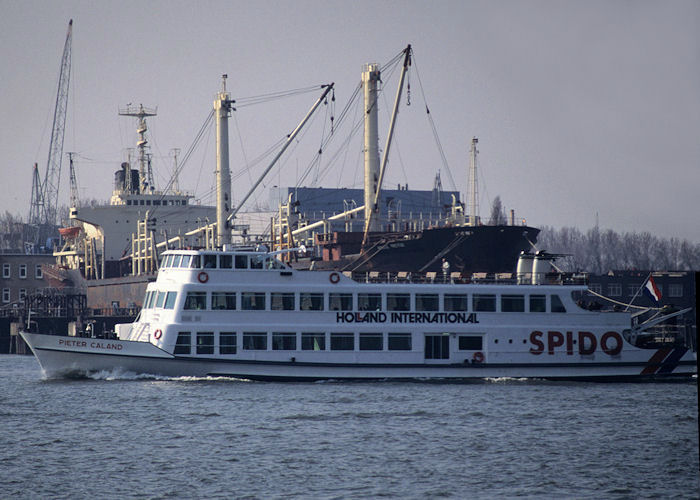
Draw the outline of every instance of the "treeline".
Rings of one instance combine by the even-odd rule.
[[[563,227],[558,229],[544,225],[537,239],[537,248],[551,253],[567,255],[556,260],[556,265],[564,271],[583,271],[598,274],[602,274],[612,270],[648,270],[667,271],[671,270],[684,271],[700,270],[700,245],[677,238],[664,239],[647,232],[618,233],[610,229],[602,230],[597,227],[584,232],[574,227]]]

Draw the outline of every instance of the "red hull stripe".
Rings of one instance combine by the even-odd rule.
[[[668,355],[672,349],[668,348],[660,348],[649,360],[646,366],[641,373],[643,375],[647,375],[654,374],[660,367],[662,362]]]

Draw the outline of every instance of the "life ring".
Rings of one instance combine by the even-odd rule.
[[[161,338],[162,336],[162,331],[161,329],[157,329],[154,333],[154,338],[157,340]]]
[[[329,276],[329,281],[333,284],[337,284],[340,280],[340,275],[336,272],[331,272]]]
[[[209,278],[208,274],[204,271],[201,271],[198,275],[198,281],[201,283],[205,283],[207,282]]]
[[[473,355],[473,362],[478,363],[482,363],[484,360],[484,354],[481,352],[475,352]]]

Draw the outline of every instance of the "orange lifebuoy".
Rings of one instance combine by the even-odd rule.
[[[482,363],[484,360],[484,354],[481,352],[475,352],[473,355],[473,362],[480,363]]]
[[[198,281],[201,283],[205,283],[207,282],[209,278],[208,274],[204,271],[201,271],[198,275]]]
[[[157,340],[161,338],[162,336],[162,330],[158,329],[154,332],[154,338]]]
[[[329,276],[329,281],[333,284],[337,284],[340,280],[340,275],[336,272],[331,272]]]

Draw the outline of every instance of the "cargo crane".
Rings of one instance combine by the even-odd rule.
[[[46,170],[43,182],[40,181],[36,164],[33,173],[32,195],[29,220],[29,226],[33,229],[27,249],[34,251],[39,246],[44,245],[50,236],[54,236],[57,219],[58,195],[60,184],[61,167],[67,107],[71,64],[72,18],[69,22],[61,63],[55,107],[51,139]]]

